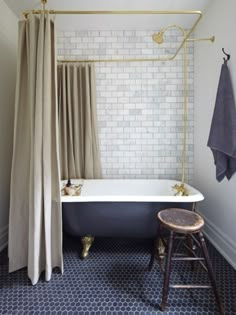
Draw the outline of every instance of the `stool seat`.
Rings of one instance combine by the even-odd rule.
[[[202,217],[196,213],[188,210],[177,208],[167,208],[169,209],[162,210],[157,214],[157,218],[161,223],[164,226],[168,229],[178,233],[195,233],[199,231],[204,225],[204,221]]]

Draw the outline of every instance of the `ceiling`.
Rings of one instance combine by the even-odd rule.
[[[111,15],[107,16],[101,15],[57,15],[57,30],[94,30],[98,29],[115,30],[149,30],[158,29],[171,24],[178,24],[185,28],[189,28],[193,24],[197,17],[198,16],[180,15],[166,15],[162,16],[158,15]],[[85,0],[48,0],[47,8],[54,10],[127,10],[199,10],[204,12],[212,0],[128,0]],[[39,0],[4,0],[10,9],[20,18],[22,11],[42,8],[41,1]]]

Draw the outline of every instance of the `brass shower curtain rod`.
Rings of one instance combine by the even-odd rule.
[[[48,10],[44,9],[42,10],[38,9],[40,10],[30,10],[24,11],[22,14],[26,17],[26,19],[29,14],[36,14],[47,13],[55,15],[108,15],[145,15],[143,14],[151,15],[149,14],[158,15],[163,15],[174,14],[176,15],[181,14],[185,15],[185,14],[189,15],[190,14],[202,16],[202,12],[198,10],[94,10]]]
[[[183,107],[184,111],[183,118],[183,139],[182,162],[182,174],[181,185],[174,185],[177,192],[187,196],[188,192],[185,186],[185,178],[186,156],[187,134],[187,90],[188,92],[187,83],[187,41],[209,41],[214,42],[215,38],[214,36],[207,38],[190,38],[190,36],[194,31],[199,22],[202,17],[202,11],[158,11],[154,10],[128,11],[74,11],[46,10],[45,5],[46,7],[47,0],[41,0],[43,6],[43,10],[38,10],[26,11],[22,13],[26,19],[31,14],[43,14],[41,13],[57,15],[61,14],[92,15],[151,15],[197,15],[197,18],[190,29],[186,31],[180,26],[176,24],[170,25],[164,28],[157,33],[152,36],[153,40],[158,44],[163,44],[163,35],[166,30],[171,28],[175,28],[181,31],[183,38],[182,42],[173,55],[165,57],[153,58],[142,58],[134,59],[136,58],[120,59],[106,59],[84,60],[58,60],[58,62],[103,62],[132,62],[155,61],[170,61],[174,59],[178,54],[181,49],[184,48],[184,98]]]
[[[183,46],[186,40],[186,42],[194,41],[192,42],[203,41],[210,41],[213,43],[215,40],[215,36],[213,36],[209,38],[188,38],[185,40],[183,40],[180,46],[176,52],[176,53],[169,57],[149,58],[139,58],[113,59],[83,59],[85,60],[79,59],[61,59],[57,61],[60,63],[91,63],[118,62],[140,62],[163,61],[170,61],[175,59],[175,58],[178,54],[180,50]]]
[[[66,10],[46,10],[45,7],[47,0],[42,0],[43,10],[29,10],[22,13],[26,19],[30,14],[36,14],[46,13],[54,15],[72,15],[70,14],[77,15],[196,15],[198,16],[196,20],[190,29],[183,38],[181,43],[174,54],[168,57],[150,58],[132,58],[124,59],[126,58],[112,59],[76,60],[58,60],[58,62],[68,62],[72,63],[79,62],[91,62],[95,63],[106,62],[125,62],[162,61],[171,61],[176,57],[186,41],[214,41],[214,36],[207,38],[193,39],[189,37],[194,31],[199,22],[202,17],[202,12],[197,10],[172,10],[174,11],[166,10],[142,10],[136,11],[138,10],[119,10],[113,11],[115,10],[103,11],[105,10],[99,11],[88,11],[80,10],[76,11]]]

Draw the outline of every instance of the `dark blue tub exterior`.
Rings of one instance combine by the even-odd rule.
[[[173,203],[151,202],[66,202],[62,204],[63,222],[63,228],[66,233],[73,236],[80,236],[91,235],[97,237],[126,237],[149,238],[154,238],[157,230],[157,225],[156,214],[161,210],[167,208],[183,208],[191,210],[193,205],[192,203]]]

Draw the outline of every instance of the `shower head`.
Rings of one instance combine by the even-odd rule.
[[[163,37],[164,32],[163,31],[159,31],[159,32],[152,35],[152,37],[153,41],[154,41],[158,44],[162,44],[164,40]]]
[[[154,41],[158,44],[162,44],[164,41],[164,35],[165,31],[171,28],[175,28],[180,30],[182,32],[183,36],[186,36],[186,33],[182,27],[176,24],[172,24],[174,25],[170,25],[162,29],[157,33],[153,34],[152,37],[153,41]]]

